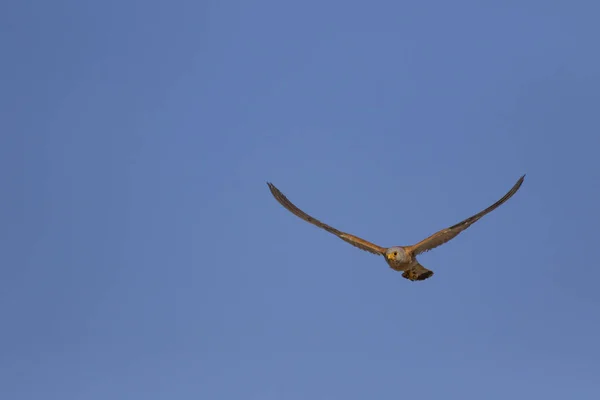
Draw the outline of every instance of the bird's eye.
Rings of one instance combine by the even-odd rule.
[[[397,256],[397,252],[392,253],[395,255],[393,256]]]

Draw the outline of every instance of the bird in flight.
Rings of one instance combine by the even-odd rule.
[[[422,266],[417,259],[417,255],[433,249],[449,241],[454,238],[484,216],[497,208],[509,199],[518,191],[524,180],[524,174],[505,195],[492,205],[478,213],[456,224],[441,230],[413,245],[405,246],[382,247],[348,233],[336,229],[307,214],[294,205],[279,189],[269,182],[267,184],[272,194],[279,203],[293,214],[308,222],[333,234],[345,241],[358,248],[374,254],[384,256],[387,263],[394,270],[403,272],[402,276],[412,281],[420,281],[430,278],[434,272]]]

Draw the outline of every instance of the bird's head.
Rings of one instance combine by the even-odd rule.
[[[387,249],[385,255],[387,261],[391,262],[404,263],[408,261],[408,257],[404,248],[399,246],[395,246]]]

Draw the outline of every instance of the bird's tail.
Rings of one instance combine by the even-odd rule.
[[[403,277],[412,281],[420,281],[425,280],[431,277],[434,273],[430,270],[422,266],[421,264],[417,263],[416,265],[409,269],[405,271],[402,275]]]

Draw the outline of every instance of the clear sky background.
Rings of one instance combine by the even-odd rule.
[[[7,400],[226,399],[600,399],[600,306],[598,250],[600,215],[600,53],[598,49],[600,4],[596,1],[221,1],[6,1],[0,3],[0,184],[0,397]],[[387,267],[384,259],[359,250],[293,216],[273,200],[265,183],[272,180],[294,203],[329,224],[384,246],[411,244],[486,207],[504,194],[524,172],[525,184],[511,200],[451,242],[421,257],[421,262],[436,273],[429,281],[413,283]]]

